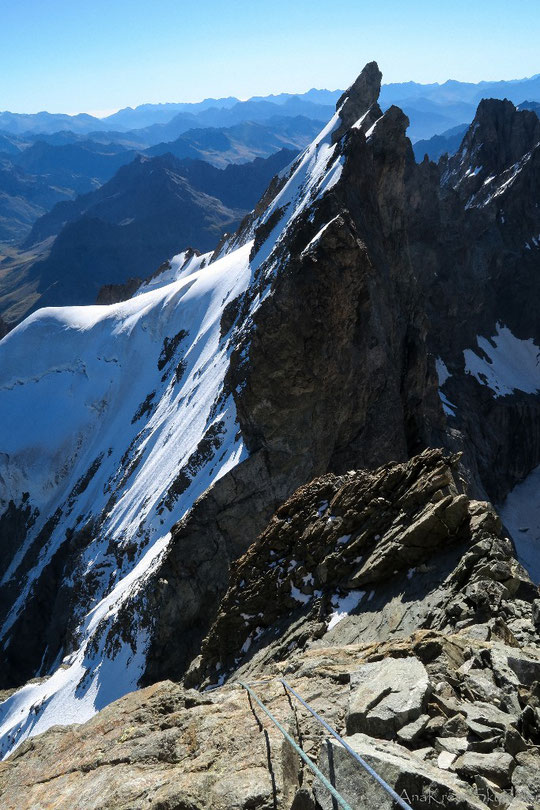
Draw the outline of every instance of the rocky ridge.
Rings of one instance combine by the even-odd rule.
[[[58,359],[59,343],[50,344],[50,366],[33,368],[31,379],[68,379],[70,394],[98,356],[98,379],[113,381],[91,404],[110,427],[106,445],[101,428],[82,422],[81,445],[69,445],[50,481],[32,480],[32,463],[45,470],[49,461],[14,451],[3,457],[7,530],[25,544],[24,556],[8,544],[2,605],[4,609],[3,686],[13,688],[37,673],[52,676],[11,696],[2,707],[5,752],[51,724],[56,704],[72,701],[74,720],[84,699],[89,713],[116,697],[119,691],[169,678],[199,685],[233,672],[270,670],[307,645],[400,644],[417,629],[445,635],[467,631],[476,644],[533,644],[537,592],[518,563],[485,496],[499,500],[540,461],[534,360],[507,380],[495,352],[502,340],[517,341],[516,357],[534,355],[536,253],[522,241],[525,228],[536,228],[537,213],[530,203],[537,179],[534,160],[526,160],[508,185],[504,165],[493,184],[500,192],[484,206],[471,206],[434,163],[416,164],[406,132],[408,118],[395,106],[382,113],[377,103],[381,74],[372,63],[339,102],[337,113],[307,151],[273,181],[253,213],[210,255],[177,258],[126,304],[92,309],[90,321],[79,327],[80,310],[55,313],[63,343],[75,335],[80,366]],[[26,358],[23,334],[40,335],[45,323],[38,316],[9,337]],[[268,597],[260,607],[257,590],[240,588],[235,559]],[[29,391],[28,381],[14,376],[4,390]],[[452,452],[453,462],[445,462],[440,451],[421,451],[435,445]],[[515,292],[510,282],[517,269],[525,287]],[[261,531],[265,540],[243,557]],[[245,620],[233,600],[246,600]],[[268,555],[265,542],[275,543],[277,558]],[[504,229],[510,212],[516,227]],[[136,352],[154,362],[141,365]],[[463,154],[459,172],[469,171]]]
[[[451,632],[474,626],[485,640],[502,632],[524,644],[534,643],[537,631],[531,610],[539,591],[516,560],[511,542],[504,535],[499,518],[487,502],[471,501],[463,491],[464,483],[457,472],[458,458],[445,459],[439,450],[428,450],[404,464],[391,464],[372,473],[366,471],[322,477],[299,489],[278,511],[257,541],[233,567],[228,588],[210,632],[202,646],[201,660],[187,678],[193,683],[194,674],[212,681],[241,667],[261,650],[265,664],[284,658],[307,638],[326,637],[327,631],[342,641],[384,641],[422,627]],[[350,613],[346,631],[338,617]]]
[[[481,335],[496,335],[501,323],[508,324],[516,356],[526,338],[540,345],[533,319],[538,255],[519,243],[515,228],[504,228],[499,210],[501,203],[525,232],[540,228],[532,194],[521,184],[538,185],[533,163],[527,162],[513,184],[506,185],[506,165],[493,183],[502,193],[482,208],[466,208],[467,200],[432,163],[416,164],[406,134],[407,118],[395,107],[382,115],[376,103],[379,73],[369,65],[350,106],[359,117],[335,146],[329,166],[344,162],[338,182],[320,199],[291,218],[290,183],[303,168],[301,160],[271,186],[252,217],[242,224],[236,241],[254,236],[253,259],[259,262],[256,281],[235,304],[230,341],[235,345],[227,380],[235,398],[239,423],[250,455],[249,464],[234,471],[234,480],[221,482],[175,532],[176,541],[161,574],[166,584],[158,597],[155,642],[150,649],[146,678],[180,676],[201,639],[202,627],[188,653],[168,653],[164,663],[160,652],[177,633],[186,634],[184,589],[187,575],[182,561],[203,533],[221,548],[238,549],[238,537],[255,536],[274,509],[298,486],[322,474],[406,459],[428,445],[463,452],[461,471],[474,496],[498,501],[540,461],[538,378],[519,371],[500,397],[501,383],[486,384],[488,378],[471,370],[483,353],[475,348]],[[534,135],[503,102],[491,102],[472,125],[479,143],[485,126],[502,140],[510,128],[528,137],[513,137],[513,151],[529,148]],[[207,571],[198,582],[199,610],[213,612],[227,576]],[[349,102],[340,99],[337,130],[346,111]],[[189,589],[189,626],[193,627],[193,597]],[[246,321],[243,316],[262,297],[262,301]],[[511,120],[500,126],[500,107]],[[460,172],[467,174],[469,163],[461,157]],[[494,113],[495,126],[488,125],[490,110]]]
[[[184,685],[165,681],[124,697],[82,726],[53,729],[24,743],[0,768],[0,795],[6,808],[44,807],[107,810],[150,807],[168,810],[215,808],[331,808],[328,797],[277,731],[236,682],[238,678],[256,680],[255,690],[354,807],[391,808],[393,803],[323,733],[310,716],[288,699],[277,679],[284,676],[416,810],[449,801],[461,810],[479,810],[496,807],[529,810],[540,802],[537,770],[540,763],[540,647],[537,642],[539,592],[513,557],[513,550],[489,504],[472,501],[463,494],[454,459],[444,459],[439,451],[429,451],[408,462],[339,477],[328,476],[300,489],[280,510],[235,569],[215,623]],[[206,672],[233,676],[222,688],[202,692],[192,688]],[[359,596],[358,586],[375,586],[366,600]],[[335,536],[344,530],[351,532],[336,547]]]

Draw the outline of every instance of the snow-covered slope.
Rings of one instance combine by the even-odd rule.
[[[465,372],[475,377],[480,384],[488,386],[494,393],[495,397],[511,394],[516,390],[535,394],[540,388],[540,349],[535,343],[533,339],[521,340],[515,337],[509,329],[497,323],[497,334],[488,339],[478,336],[477,343],[481,355],[470,349],[464,350]]]
[[[0,343],[0,506],[8,514],[12,509],[26,519],[26,538],[13,552],[1,584],[15,597],[0,629],[0,642],[7,651],[17,638],[29,604],[55,599],[41,584],[60,559],[63,563],[61,589],[70,626],[69,640],[52,637],[58,648],[42,643],[41,664],[30,673],[42,680],[22,687],[0,707],[0,750],[4,756],[24,739],[58,723],[81,722],[113,700],[135,687],[144,669],[150,622],[143,609],[145,582],[157,566],[169,543],[171,529],[205,490],[246,456],[236,419],[234,400],[224,383],[233,346],[223,331],[222,316],[228,305],[249,287],[264,262],[267,276],[283,258],[283,237],[294,220],[338,181],[343,161],[331,135],[342,122],[337,113],[315,142],[280,178],[279,191],[246,231],[223,247],[218,256],[182,253],[128,301],[110,306],[50,308],[37,311]],[[253,236],[261,225],[267,228],[266,238],[254,249]],[[254,295],[248,319],[263,297]]]
[[[17,578],[26,555],[52,515],[56,515],[55,525],[36,554],[35,563],[27,569],[16,600],[0,631],[0,639],[9,646],[11,628],[24,610],[33,586],[71,531],[90,526],[91,539],[80,554],[69,585],[86,596],[78,601],[74,649],[49,681],[23,689],[2,707],[2,732],[20,740],[57,722],[79,721],[135,686],[142,670],[146,633],[136,620],[128,641],[106,638],[119,609],[144,580],[166,546],[171,527],[207,487],[242,458],[243,446],[236,427],[233,397],[221,396],[228,355],[220,338],[220,320],[224,306],[246,288],[250,279],[249,244],[213,264],[184,275],[177,281],[117,305],[40,310],[0,343],[2,438],[1,477],[3,506],[11,500],[18,505],[26,491],[37,516],[23,546],[17,551],[4,575],[3,582]]]
[[[449,191],[435,165],[415,164],[402,111],[392,107],[383,115],[377,103],[381,75],[373,62],[339,101],[337,113],[310,147],[273,181],[254,212],[210,255],[182,252],[126,302],[109,306],[41,310],[0,343],[0,689],[18,687],[0,707],[0,745],[4,756],[26,738],[54,724],[81,721],[140,682],[184,675],[216,613],[232,561],[245,551],[274,509],[298,486],[324,473],[378,465],[448,439],[443,407],[451,426],[449,448],[469,448],[473,482],[500,501],[540,460],[536,311],[533,306],[537,273],[523,237],[539,233],[536,208],[529,203],[538,175],[532,158],[505,191],[504,223],[496,207],[466,208],[480,172]],[[500,263],[503,227],[515,217],[519,224]],[[526,296],[521,299],[507,277],[514,268],[522,274]],[[499,175],[516,161],[514,153],[499,166],[497,149],[491,159]],[[437,398],[435,356],[442,396]],[[503,122],[520,114],[504,109]],[[336,617],[349,607],[335,603]],[[486,271],[501,266],[500,276]]]

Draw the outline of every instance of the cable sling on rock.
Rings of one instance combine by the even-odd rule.
[[[306,764],[338,803],[344,810],[354,810],[347,802],[338,792],[326,777],[315,764],[307,755],[265,705],[251,688],[244,681],[238,681],[239,685],[243,687],[270,719],[277,728]]]
[[[293,695],[315,718],[345,749],[366,771],[391,797],[404,810],[412,810],[411,806],[403,800],[383,778],[356,752],[351,747],[315,710],[311,708],[307,702],[303,700],[299,694],[289,685],[285,679],[279,678],[279,682],[283,685],[285,689]]]

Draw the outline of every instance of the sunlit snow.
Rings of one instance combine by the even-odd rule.
[[[365,595],[365,591],[359,590],[352,590],[344,596],[334,596],[332,602],[333,610],[326,630],[331,630],[341,621],[357,608],[360,602]]]
[[[253,241],[223,243],[219,256],[197,256],[184,250],[139,289],[131,300],[108,306],[49,308],[34,313],[0,342],[0,423],[4,428],[0,453],[0,506],[5,508],[10,500],[19,505],[25,492],[40,514],[2,580],[20,581],[21,562],[47,520],[56,513],[59,519],[42,544],[0,634],[0,644],[10,645],[10,629],[21,614],[33,586],[71,530],[92,525],[91,542],[81,551],[78,567],[67,584],[76,587],[88,575],[93,585],[76,612],[77,640],[74,651],[41,675],[46,679],[20,689],[0,706],[0,751],[4,756],[26,738],[56,724],[82,722],[108,703],[136,687],[144,668],[149,637],[144,615],[145,583],[166,552],[172,527],[208,487],[246,457],[237,422],[234,400],[223,388],[231,349],[219,334],[224,307],[247,289],[257,269],[272,255],[276,267],[285,235],[294,220],[339,182],[344,160],[331,136],[341,121],[336,114],[310,147],[283,174],[284,186],[253,226],[275,223],[264,244],[250,260]],[[216,450],[190,473],[187,486],[175,495],[173,483],[210,431],[217,436]],[[123,640],[115,623],[121,610],[129,610],[129,637]],[[291,594],[302,603],[310,598],[291,587]],[[264,291],[252,301],[250,313],[264,300]],[[106,639],[113,630],[114,645]],[[324,235],[324,225],[314,240]]]
[[[314,141],[293,165],[293,171],[260,220],[263,225],[273,218],[277,218],[277,222],[259,251],[256,264],[260,265],[280,243],[292,222],[296,219],[319,198],[335,186],[341,175],[344,158],[337,154],[338,144],[332,144],[332,133],[342,124],[337,112]]]
[[[496,397],[508,395],[518,390],[528,393],[534,393],[540,389],[540,348],[534,343],[533,339],[523,340],[516,338],[507,327],[497,324],[497,333],[489,339],[477,336],[477,344],[483,355],[469,349],[464,351],[466,373],[472,375],[482,384],[487,386],[494,392]]]
[[[181,274],[177,280],[116,305],[43,309],[31,316],[0,343],[0,416],[3,425],[2,452],[0,456],[0,500],[20,502],[22,492],[30,492],[32,504],[41,510],[38,520],[4,576],[4,582],[16,576],[25,552],[49,516],[62,508],[62,516],[29,572],[0,634],[1,641],[9,643],[8,631],[23,608],[33,584],[66,537],[66,530],[106,514],[104,524],[82,554],[79,572],[95,571],[98,582],[78,620],[79,648],[44,683],[24,687],[0,707],[0,744],[3,751],[56,723],[82,722],[104,705],[135,687],[143,671],[148,634],[133,615],[134,648],[120,639],[114,653],[106,648],[106,631],[124,604],[144,586],[144,581],[167,547],[171,526],[188,510],[196,498],[244,456],[232,397],[219,398],[228,362],[227,351],[220,339],[220,321],[224,305],[248,287],[250,243],[207,267]],[[219,424],[219,453],[200,467],[181,496],[164,506],[164,498],[180,469],[191,456],[208,429]],[[181,330],[186,333],[181,379],[165,377],[157,365],[165,342]],[[130,562],[126,556],[120,570],[108,550],[110,544],[138,549]],[[145,418],[135,418],[143,401],[154,391],[156,405]],[[73,498],[77,485],[97,458],[97,470],[83,491]],[[138,459],[129,475],[121,458]],[[105,506],[116,489],[116,499],[108,511]]]

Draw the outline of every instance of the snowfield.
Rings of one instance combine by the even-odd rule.
[[[3,577],[2,583],[17,583],[18,595],[0,631],[0,642],[6,650],[38,578],[67,539],[85,531],[88,537],[66,582],[77,596],[73,649],[62,659],[39,669],[40,682],[21,687],[0,706],[0,755],[5,757],[26,738],[57,724],[83,722],[113,700],[134,689],[144,671],[150,628],[143,609],[145,584],[167,550],[173,525],[182,518],[201,494],[247,456],[236,420],[235,400],[223,387],[232,348],[220,331],[224,307],[247,290],[256,272],[268,279],[286,257],[280,254],[284,236],[296,218],[338,182],[344,162],[330,136],[340,122],[337,113],[313,144],[283,173],[280,191],[242,239],[225,243],[218,257],[184,252],[173,258],[163,272],[148,281],[131,300],[115,305],[42,309],[31,316],[0,342],[0,514],[11,504],[21,508],[30,505],[34,521]],[[272,229],[251,259],[255,228],[271,219]],[[264,298],[256,295],[247,318]]]
[[[504,503],[498,510],[504,525],[509,532],[514,542],[519,560],[536,584],[540,584],[540,467],[537,467],[520,483],[509,493]]]
[[[23,609],[35,581],[66,537],[66,531],[102,519],[94,540],[84,550],[72,584],[91,573],[99,580],[78,619],[79,646],[44,683],[24,687],[0,707],[0,746],[3,754],[27,737],[56,723],[82,722],[111,701],[135,688],[144,668],[147,632],[134,617],[134,644],[122,641],[114,656],[107,650],[106,635],[118,612],[153,569],[169,543],[171,526],[182,517],[199,495],[245,456],[237,430],[234,400],[221,396],[228,357],[219,333],[223,306],[246,289],[250,280],[249,243],[220,260],[117,305],[45,309],[37,312],[0,342],[0,411],[3,428],[0,461],[0,498],[4,508],[11,499],[18,504],[25,491],[40,513],[23,547],[17,553],[2,580],[16,579],[25,554],[50,516],[62,509],[61,517],[27,576],[0,634],[0,643],[9,644],[9,630]],[[210,430],[216,451],[193,474],[188,487],[176,498],[167,495],[179,471],[186,465]],[[121,568],[108,548],[136,548],[132,561],[124,556]],[[167,361],[165,348],[170,340],[178,344]]]

